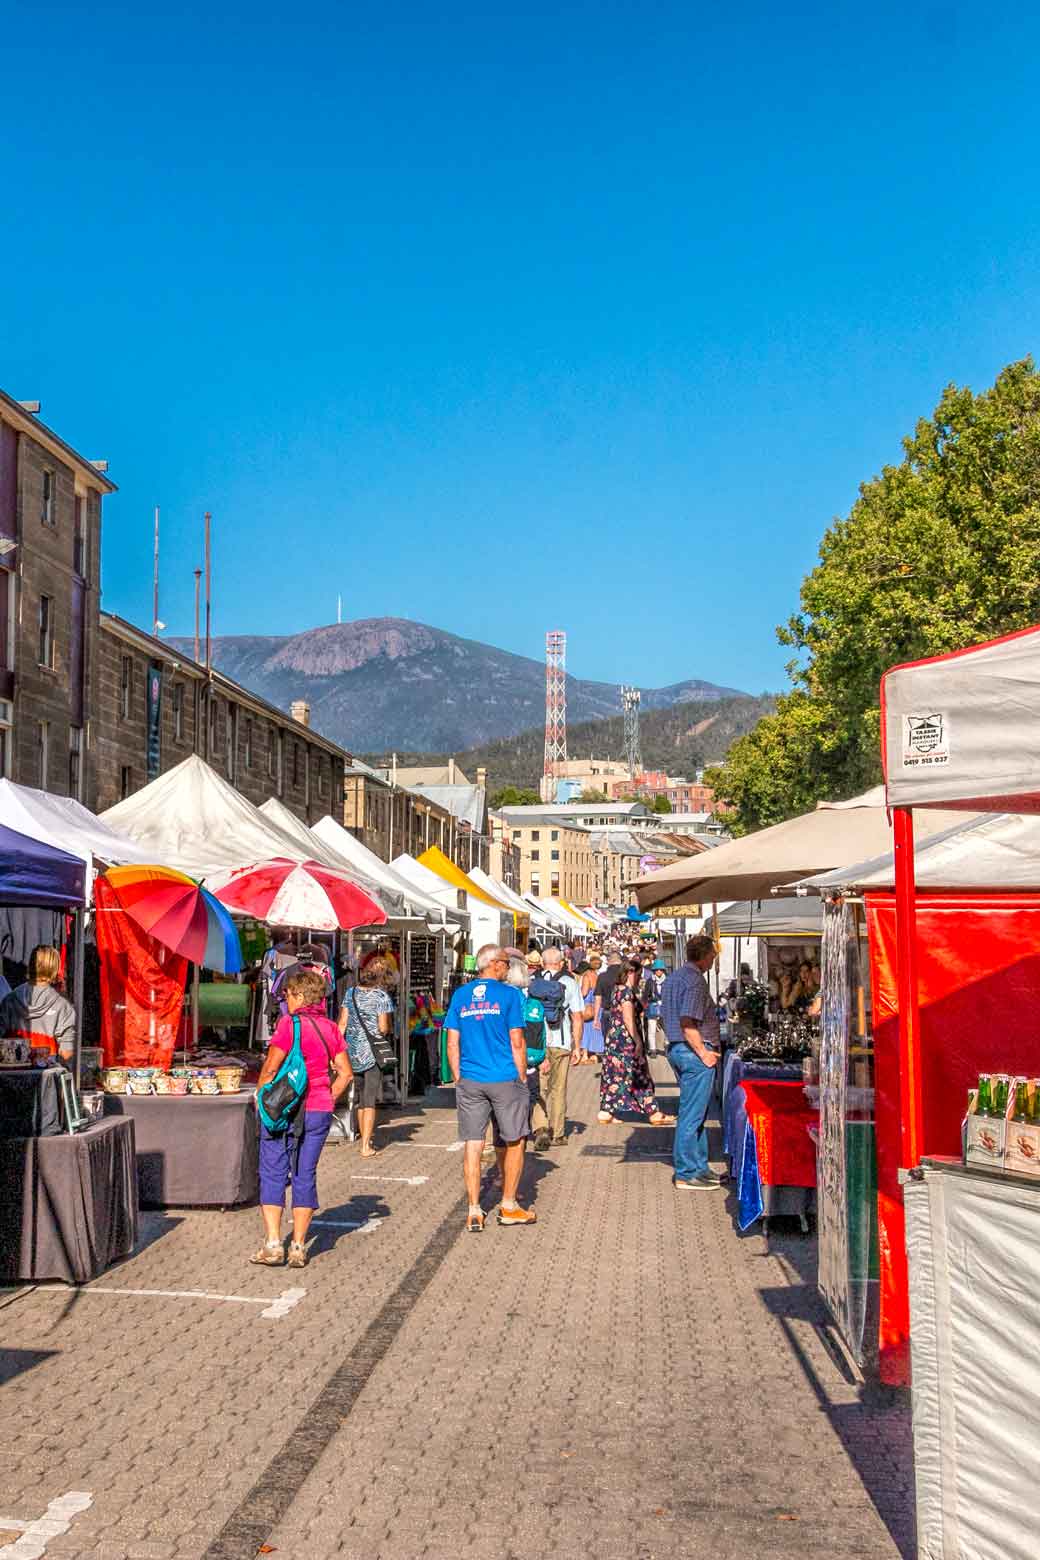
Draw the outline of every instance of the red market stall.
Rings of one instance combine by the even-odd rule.
[[[1040,1249],[1040,1177],[1009,1172],[1002,1159],[985,1169],[961,1162],[961,1127],[969,1088],[985,1070],[1030,1076],[1040,1074],[1040,826],[1032,816],[1040,811],[1040,629],[1032,628],[958,653],[891,669],[882,680],[882,746],[887,799],[894,812],[894,895],[866,895],[874,992],[878,1109],[879,1219],[882,1225],[882,1372],[888,1380],[905,1379],[908,1343],[912,1371],[920,1560],[999,1556],[1004,1560],[1030,1560],[1035,1553],[1032,1470],[1040,1456],[1040,1322],[1034,1300]],[[919,893],[915,872],[913,810],[919,807],[1026,816],[979,820],[956,835],[989,867],[975,872],[984,893]]]

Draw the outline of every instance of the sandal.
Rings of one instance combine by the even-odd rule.
[[[276,1242],[265,1242],[261,1247],[249,1260],[253,1265],[281,1266],[285,1264],[285,1253],[283,1241]]]
[[[610,1114],[602,1111],[597,1113],[597,1122],[602,1125],[614,1124],[615,1118]]]
[[[360,1151],[360,1157],[366,1158],[376,1157],[383,1151],[371,1145],[367,1149],[363,1148]]]
[[[468,1213],[466,1218],[465,1231],[469,1233],[478,1233],[483,1232],[485,1225],[485,1214],[481,1212],[479,1213]]]
[[[305,1244],[291,1241],[286,1265],[290,1268],[302,1268],[306,1266],[308,1259]]]
[[[652,1126],[670,1126],[674,1125],[674,1119],[659,1111],[648,1117],[648,1124]]]

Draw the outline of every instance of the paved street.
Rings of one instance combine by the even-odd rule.
[[[572,1073],[570,1144],[532,1163],[538,1227],[461,1235],[461,1164],[449,1094],[392,1120],[385,1154],[365,1162],[349,1146],[327,1149],[319,1177],[326,1200],[313,1263],[302,1273],[248,1267],[260,1228],[256,1211],[145,1214],[140,1253],[82,1292],[52,1286],[0,1298],[5,1448],[0,1474],[0,1556],[80,1556],[90,1560],[248,1560],[265,1546],[284,1560],[397,1560],[595,1555],[598,1560],[721,1560],[853,1556],[884,1560],[913,1555],[909,1413],[905,1403],[859,1389],[825,1343],[826,1317],[815,1295],[813,1244],[796,1233],[737,1235],[729,1195],[673,1192],[664,1129],[596,1126],[593,1068]]]

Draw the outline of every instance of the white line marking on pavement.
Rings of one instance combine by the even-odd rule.
[[[371,1233],[378,1229],[383,1221],[382,1216],[374,1215],[362,1221],[349,1221],[318,1219],[312,1219],[312,1226],[331,1227],[358,1231],[362,1233]]]
[[[0,1557],[6,1557],[10,1560],[40,1560],[46,1553],[48,1540],[67,1534],[75,1517],[88,1509],[93,1503],[93,1496],[88,1492],[70,1491],[64,1495],[50,1501],[42,1518],[27,1522],[16,1519],[0,1519],[0,1528],[20,1530],[21,1536],[12,1543],[0,1547]]]
[[[452,1144],[432,1143],[413,1141],[400,1142],[387,1144],[387,1147],[404,1147],[423,1150],[437,1150],[452,1153],[458,1152],[464,1148],[464,1140],[458,1140]]]
[[[89,1294],[94,1293],[126,1296],[201,1299],[220,1302],[253,1304],[267,1307],[260,1313],[264,1317],[277,1319],[284,1315],[304,1298],[307,1291],[302,1288],[289,1288],[272,1301],[270,1297],[233,1295],[199,1290],[183,1291],[152,1289],[124,1289],[91,1284],[83,1287],[81,1293]]]
[[[370,1181],[378,1180],[396,1182],[413,1186],[419,1186],[427,1183],[430,1178],[422,1175],[410,1176],[402,1176],[375,1174],[357,1174],[350,1177],[352,1179]]]

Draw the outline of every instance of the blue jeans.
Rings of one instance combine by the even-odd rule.
[[[332,1122],[332,1112],[307,1112],[295,1120],[293,1134],[271,1135],[260,1122],[259,1164],[260,1200],[262,1205],[283,1207],[287,1187],[291,1178],[293,1207],[316,1209],[318,1205],[316,1182],[317,1163]]]
[[[679,1100],[674,1143],[674,1171],[678,1180],[692,1180],[708,1171],[708,1136],[705,1123],[714,1080],[715,1068],[706,1066],[686,1043],[668,1045],[668,1059],[679,1085]]]

